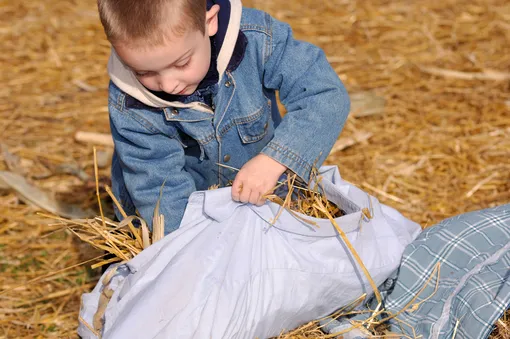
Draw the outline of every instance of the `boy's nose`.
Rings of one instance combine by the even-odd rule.
[[[161,78],[159,81],[159,86],[161,91],[163,91],[167,93],[171,93],[177,88],[178,84],[178,82],[174,80],[170,79]]]

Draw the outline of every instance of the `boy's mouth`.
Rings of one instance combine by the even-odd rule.
[[[186,92],[187,88],[186,86],[185,88],[181,90],[181,91],[176,94],[178,95],[182,95]]]

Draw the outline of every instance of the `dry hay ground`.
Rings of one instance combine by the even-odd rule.
[[[510,6],[506,0],[412,1],[260,1],[247,2],[291,23],[297,36],[323,47],[330,61],[352,94],[370,90],[386,99],[385,112],[365,117],[350,117],[342,136],[352,146],[333,152],[328,161],[339,165],[343,176],[426,227],[455,214],[510,202]],[[76,142],[74,136],[77,131],[108,132],[106,62],[109,50],[97,18],[94,1],[61,0],[31,1],[0,0],[0,33],[1,45],[0,130],[2,147],[0,169],[21,173],[29,182],[54,194],[64,201],[81,203],[94,207],[92,144]],[[0,292],[0,338],[47,337],[75,337],[80,295],[94,285],[98,274],[82,266],[55,274],[50,274],[97,255],[65,233],[49,233],[55,228],[49,219],[36,215],[37,208],[9,190],[0,189]],[[108,165],[100,169],[100,183],[108,182]],[[499,326],[499,335],[508,337],[503,320]],[[109,147],[100,147],[104,154],[108,155]],[[320,338],[310,333],[301,335],[311,338]]]

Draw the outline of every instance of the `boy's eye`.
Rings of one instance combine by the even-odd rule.
[[[191,59],[190,57],[185,64],[179,65],[175,65],[175,68],[182,69],[187,68],[185,67],[189,66]]]
[[[134,72],[137,77],[146,77],[151,75],[152,73],[153,72],[147,71],[148,72],[139,71],[141,72],[136,71]]]

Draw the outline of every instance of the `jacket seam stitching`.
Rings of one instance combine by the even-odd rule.
[[[230,121],[229,123],[225,125],[219,130],[219,134],[220,136],[224,136],[234,125],[233,121]]]
[[[270,35],[270,33],[267,28],[261,25],[247,24],[243,24],[245,25],[241,25],[241,31],[245,32],[246,31],[254,31],[262,33],[268,35]]]
[[[122,93],[117,97],[117,104],[120,109],[121,113],[123,111],[125,102],[125,95],[126,94]]]
[[[270,29],[271,34],[269,34],[268,51],[267,57],[266,62],[272,54],[273,52],[273,33],[272,35],[273,27],[273,21],[272,21],[270,16],[267,13],[267,18]]]
[[[252,114],[246,117],[235,118],[233,119],[235,124],[244,124],[249,123],[255,121],[264,115],[264,108],[263,106],[258,109]]]
[[[295,161],[300,165],[307,171],[311,170],[311,165],[305,160],[302,158],[296,153],[290,149],[277,143],[273,141],[266,146],[281,154]]]
[[[228,78],[232,79],[233,85],[233,89],[224,111],[221,116],[221,117],[218,122],[217,126],[215,130],[216,137],[218,138],[218,157],[221,157],[222,149],[222,144],[220,140],[221,135],[218,135],[220,131],[219,128],[225,116],[228,109],[229,109],[235,94],[236,94],[236,82],[234,78],[231,73],[232,72],[226,71],[225,73]],[[218,166],[218,182],[221,182],[222,169],[221,166]]]
[[[226,134],[232,127],[241,125],[256,121],[261,118],[264,114],[264,107],[261,107],[254,113],[247,117],[235,118],[231,120],[224,126],[218,131],[220,136],[222,136]],[[243,140],[245,139],[249,140],[249,138],[257,138],[261,136],[251,137],[244,138],[241,134],[241,136]],[[261,134],[264,135],[268,133],[264,132]]]
[[[268,134],[268,130],[266,128],[260,135],[254,136],[249,136],[247,137],[242,135],[239,131],[239,128],[238,131],[242,140],[246,143],[252,143],[261,140]]]
[[[199,143],[201,145],[205,145],[212,141],[214,138],[214,133],[211,134],[205,138],[201,139],[196,139],[197,143]]]
[[[152,124],[148,121],[139,115],[129,110],[118,109],[115,104],[114,107],[118,112],[121,115],[134,121],[144,128],[146,130],[149,132],[154,133],[162,133],[169,136],[171,138],[176,138],[176,135],[169,135],[166,133],[164,133],[158,129]]]
[[[118,101],[118,97],[117,100],[114,99],[116,98],[109,98],[109,102],[108,100],[109,105],[110,105],[114,108],[118,110],[119,112],[122,111],[122,107],[119,106],[117,102],[115,101]]]

